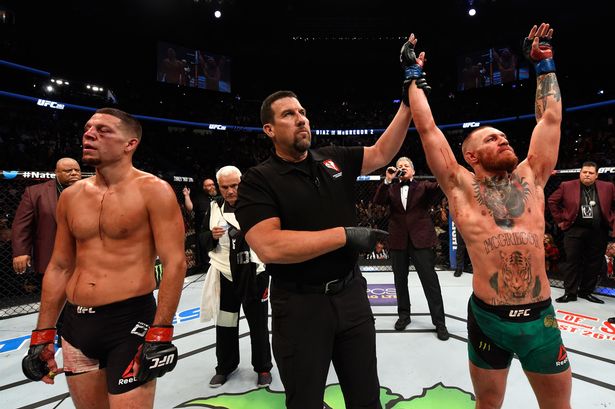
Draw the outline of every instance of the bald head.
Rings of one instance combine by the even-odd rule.
[[[56,164],[55,172],[57,181],[63,186],[65,187],[69,186],[73,184],[77,181],[81,179],[81,170],[79,165],[77,161],[71,158],[66,157],[58,160]]]

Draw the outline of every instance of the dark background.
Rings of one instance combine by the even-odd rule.
[[[417,48],[427,52],[427,72],[436,99],[455,91],[457,83],[457,57],[494,46],[508,45],[520,54],[520,41],[533,25],[545,21],[555,28],[554,43],[556,64],[565,102],[568,95],[578,102],[595,101],[598,88],[606,91],[602,98],[612,98],[612,76],[615,68],[612,62],[613,23],[608,1],[579,1],[473,0],[478,13],[474,18],[467,15],[468,0],[432,1],[334,1],[144,0],[107,1],[91,0],[45,2],[17,0],[0,0],[0,8],[8,11],[15,24],[0,24],[3,41],[0,58],[48,71],[53,75],[83,81],[95,81],[116,91],[125,105],[130,98],[126,95],[137,89],[164,92],[169,85],[156,84],[156,44],[160,40],[231,56],[233,95],[258,100],[278,89],[292,89],[305,101],[391,99],[399,97],[401,72],[398,61],[399,50],[409,32],[415,32],[419,40]],[[214,8],[223,12],[221,20],[213,17]],[[209,98],[207,90],[190,96]]]

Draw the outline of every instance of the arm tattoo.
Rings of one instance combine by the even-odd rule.
[[[545,75],[537,78],[537,84],[535,104],[535,113],[537,121],[541,119],[547,107],[548,96],[552,96],[556,101],[560,101],[561,95],[559,87],[555,73],[549,73]]]

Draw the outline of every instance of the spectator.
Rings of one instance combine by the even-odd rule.
[[[560,229],[564,231],[564,250],[566,258],[562,266],[562,272],[564,279],[565,294],[555,300],[560,303],[564,303],[578,300],[577,296],[592,302],[601,304],[605,302],[592,294],[596,286],[600,269],[606,249],[610,229],[615,228],[615,187],[612,183],[598,180],[598,168],[596,162],[586,161],[582,166],[580,173],[580,180],[562,182],[558,188],[548,199],[548,205],[555,221]]]
[[[379,260],[388,259],[389,257],[388,251],[386,250],[383,242],[381,241],[377,241],[379,242],[376,242],[375,248],[372,252],[367,254],[366,259],[375,260]]]

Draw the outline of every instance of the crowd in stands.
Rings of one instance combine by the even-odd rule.
[[[244,131],[221,131],[159,122],[143,121],[144,139],[135,156],[135,166],[171,181],[175,175],[192,177],[197,187],[205,177],[211,177],[220,166],[230,164],[244,170],[266,159],[271,151],[271,143],[263,133]],[[57,158],[63,156],[80,157],[83,126],[91,112],[69,110],[62,111],[39,107],[31,103],[0,99],[3,119],[0,123],[0,162],[5,170],[51,170]],[[615,166],[615,130],[612,111],[608,107],[567,113],[564,120],[558,169],[578,168],[585,159],[595,160],[601,167]],[[394,114],[398,106],[392,101],[377,103],[325,103],[308,110],[313,129],[382,129]],[[252,127],[258,127],[259,101],[247,101],[225,95],[201,108],[200,115],[196,115],[194,108],[186,107],[186,116],[178,119],[199,120],[203,122]],[[376,187],[375,182],[361,185],[357,211],[360,225],[386,229],[388,216],[385,209],[370,202]],[[512,145],[521,156],[526,152],[533,121],[526,119],[497,124],[508,134]],[[314,132],[313,141],[314,146],[337,145],[371,145],[379,135],[318,135]],[[411,131],[398,155],[412,158],[418,175],[430,175],[417,134]],[[448,225],[438,218],[445,203],[437,203],[433,207],[434,220],[439,236],[446,241]],[[457,127],[444,130],[452,144],[460,146],[466,131]],[[550,214],[546,211],[547,232],[556,244],[561,240],[560,233],[550,220]],[[438,251],[438,258],[441,263],[448,261],[448,246],[443,244]],[[469,112],[458,113],[464,119],[473,118],[471,108]],[[164,118],[164,99],[157,113]],[[451,112],[444,110],[442,116],[454,118]],[[453,97],[443,105],[456,103]],[[3,214],[10,214],[10,209],[3,209]],[[612,177],[607,173],[602,179]]]

